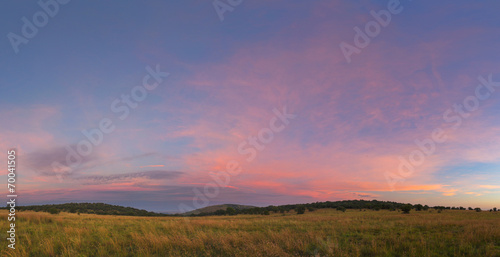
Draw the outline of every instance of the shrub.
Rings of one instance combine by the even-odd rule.
[[[346,208],[343,206],[338,206],[336,209],[336,210],[344,212],[346,211]]]
[[[51,208],[47,211],[51,214],[56,214],[60,213],[60,210],[59,210],[55,208]]]
[[[226,213],[229,215],[236,215],[236,210],[234,208],[230,207],[229,206],[226,210]]]
[[[297,209],[297,214],[304,214],[305,212],[305,207],[301,205],[302,206],[298,206]]]
[[[402,206],[401,209],[403,212],[403,214],[409,214],[412,208],[412,205],[408,204],[406,204]]]
[[[215,215],[226,215],[227,214],[226,210],[220,209],[216,211],[215,210]]]

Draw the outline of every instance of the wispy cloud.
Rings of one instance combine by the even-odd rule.
[[[29,153],[22,157],[26,166],[33,170],[37,173],[41,175],[49,176],[62,175],[67,175],[70,173],[66,174],[56,173],[55,167],[51,165],[55,162],[62,163],[60,164],[71,163],[76,161],[75,157],[70,153],[75,151],[76,145],[68,145],[64,147],[55,147],[47,149],[39,150]],[[78,160],[80,164],[77,168],[71,172],[77,172],[84,169],[88,168],[88,164],[94,164],[98,162],[100,158],[98,154],[95,151],[90,154],[86,156],[82,156],[78,155]]]
[[[174,179],[179,177],[184,173],[179,171],[155,170],[148,171],[144,171],[131,173],[127,173],[108,175],[102,175],[82,176],[73,178],[73,179],[81,182],[86,185],[92,185],[109,184],[118,182],[129,181],[135,178],[145,178],[155,180],[159,180]]]
[[[500,185],[479,185],[480,188],[491,189],[500,189]]]
[[[143,166],[140,166],[140,168],[156,167],[163,167],[166,165],[147,165]]]

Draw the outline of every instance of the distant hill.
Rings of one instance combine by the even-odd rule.
[[[360,211],[369,210],[377,211],[382,210],[398,211],[406,209],[413,209],[416,211],[427,210],[431,208],[438,210],[466,210],[466,208],[461,206],[460,207],[430,206],[419,204],[408,204],[388,201],[368,200],[344,200],[332,202],[332,201],[297,204],[291,204],[275,206],[271,205],[266,207],[258,207],[246,205],[230,204],[214,205],[184,213],[170,213],[170,214],[151,212],[130,207],[126,207],[101,203],[72,203],[45,205],[19,206],[16,208],[20,211],[27,210],[48,212],[54,214],[61,212],[98,214],[103,215],[151,216],[199,216],[222,215],[256,214],[269,215],[272,213],[279,213],[283,214],[292,211],[293,213],[302,214],[306,211],[311,212],[317,209],[336,209],[343,212],[347,209],[356,209]],[[474,208],[468,207],[467,210],[474,210],[480,212],[481,208]],[[6,207],[0,207],[0,209],[6,209]],[[489,211],[497,211],[495,208]]]
[[[42,211],[56,214],[60,212],[81,213],[95,214],[106,215],[116,215],[139,216],[167,216],[166,214],[156,213],[130,207],[125,207],[116,205],[112,205],[103,203],[67,203],[63,204],[40,205],[22,206],[18,206],[17,209],[21,211],[26,210],[38,211]]]
[[[191,211],[182,214],[187,215],[195,214],[193,215],[195,215],[203,213],[214,213],[219,210],[225,210],[230,207],[238,211],[239,210],[249,209],[252,208],[257,208],[254,206],[247,205],[229,204],[224,204],[220,205],[217,205],[209,206]]]
[[[287,213],[291,211],[298,214],[303,214],[306,210],[309,212],[319,209],[336,209],[340,211],[345,211],[346,209],[371,210],[377,211],[383,209],[394,211],[401,210],[405,206],[409,206],[417,211],[422,210],[428,210],[430,207],[426,205],[416,204],[414,205],[402,203],[386,201],[370,200],[345,200],[333,202],[329,201],[299,204],[292,204],[275,206],[271,205],[266,207],[262,207],[244,206],[244,208],[239,207],[242,205],[219,205],[206,207],[189,212],[177,215],[175,216],[200,216],[223,215],[255,214],[268,215],[272,213]],[[450,209],[450,207],[438,206],[434,206],[435,209]],[[234,209],[229,212],[226,209],[231,206]]]

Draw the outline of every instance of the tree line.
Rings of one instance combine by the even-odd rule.
[[[57,214],[61,212],[78,213],[76,214],[85,213],[89,214],[110,215],[116,215],[139,216],[166,216],[165,214],[157,213],[130,207],[125,207],[117,205],[113,205],[102,203],[66,203],[64,204],[36,205],[26,206],[18,206],[17,209],[19,211],[29,210],[39,212],[47,212],[53,214]]]
[[[104,215],[148,216],[216,216],[246,214],[261,215],[269,215],[272,213],[279,213],[284,214],[292,211],[298,214],[303,214],[306,212],[312,212],[318,209],[334,209],[344,212],[348,209],[353,210],[372,210],[376,211],[380,210],[401,211],[408,214],[411,210],[420,211],[426,211],[433,208],[439,212],[443,210],[470,210],[478,212],[483,211],[479,208],[466,207],[455,207],[437,206],[429,207],[429,205],[402,203],[388,201],[368,200],[345,200],[332,202],[331,201],[300,204],[292,204],[276,206],[272,205],[265,207],[257,207],[242,209],[238,209],[230,207],[212,212],[204,212],[197,214],[166,214],[151,212],[145,210],[102,203],[71,203],[43,205],[20,206],[16,207],[18,211],[30,210],[38,212],[40,211],[55,214],[62,212],[76,213],[78,214],[82,213]],[[496,212],[498,208],[492,208],[489,212]]]
[[[355,210],[357,209],[361,211],[366,210],[372,210],[376,211],[380,210],[401,211],[407,214],[412,210],[419,211],[427,211],[431,209],[437,210],[439,213],[443,210],[473,210],[477,212],[481,212],[481,208],[476,208],[468,207],[468,209],[463,207],[435,206],[431,207],[427,205],[418,204],[402,203],[388,201],[368,200],[345,200],[332,202],[330,201],[322,202],[318,202],[302,204],[294,204],[275,206],[271,205],[266,207],[257,207],[245,209],[235,209],[230,207],[225,210],[219,210],[212,212],[205,212],[197,214],[190,214],[188,215],[178,214],[174,216],[213,216],[247,214],[252,214],[269,215],[272,213],[289,213],[291,210],[298,214],[304,214],[306,211],[311,212],[317,209],[335,209],[344,212],[348,209]],[[497,208],[494,208],[489,211],[497,211]]]

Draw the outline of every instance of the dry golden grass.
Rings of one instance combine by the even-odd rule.
[[[500,212],[494,213],[487,212],[477,213],[472,211],[414,212],[406,216],[398,212],[380,211],[357,211],[351,210],[346,213],[325,209],[300,215],[291,214],[275,214],[268,216],[250,215],[201,217],[186,218],[174,217],[142,217],[108,216],[63,213],[56,215],[26,211],[18,213],[16,224],[17,239],[16,250],[8,249],[6,242],[1,250],[2,256],[130,256],[500,256]],[[7,222],[2,222],[2,230],[7,231]],[[7,211],[1,210],[5,216]]]

